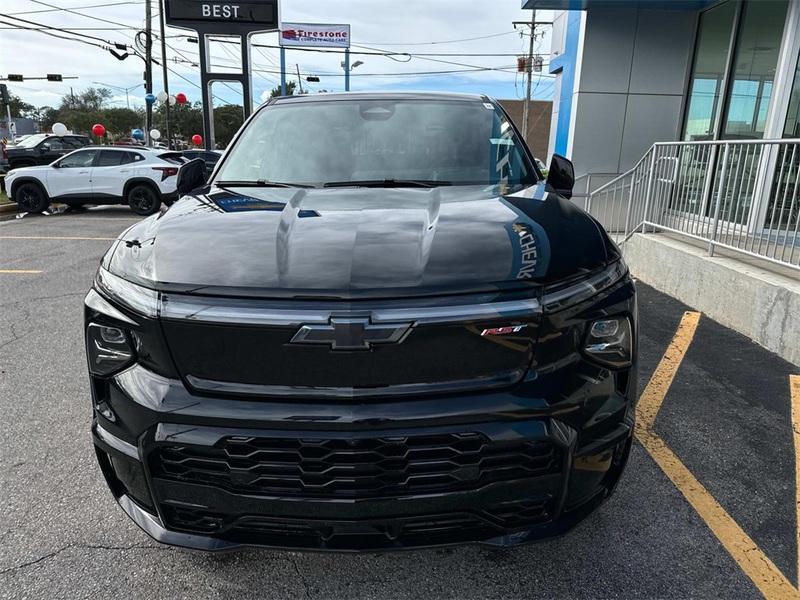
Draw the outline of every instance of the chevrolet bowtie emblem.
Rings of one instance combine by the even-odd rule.
[[[368,318],[346,318],[332,317],[329,324],[315,324],[303,325],[291,340],[291,344],[306,344],[327,345],[333,350],[368,350],[373,345],[399,343],[405,338],[411,328],[411,323],[372,324]]]

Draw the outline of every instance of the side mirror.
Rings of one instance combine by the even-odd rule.
[[[207,179],[206,167],[205,162],[199,158],[190,161],[180,167],[177,177],[177,190],[180,196],[186,195],[195,189],[202,186],[206,183]]]
[[[40,153],[44,153],[50,150],[51,148],[50,144],[44,143],[40,145],[39,148]]]
[[[568,199],[572,197],[573,190],[575,182],[574,167],[573,163],[568,159],[555,153],[552,157],[546,182],[558,193]]]

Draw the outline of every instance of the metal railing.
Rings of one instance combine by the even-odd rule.
[[[623,244],[635,232],[667,231],[681,234],[707,243],[709,254],[713,255],[715,248],[724,248],[800,270],[800,139],[780,140],[740,140],[655,143],[632,169],[592,190],[592,176],[586,176],[585,193],[575,193],[575,200],[594,216],[619,243]]]

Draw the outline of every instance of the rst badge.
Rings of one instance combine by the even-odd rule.
[[[516,325],[490,328],[482,330],[481,335],[482,337],[489,336],[498,336],[511,334],[520,332],[528,326],[523,324],[521,325]]]

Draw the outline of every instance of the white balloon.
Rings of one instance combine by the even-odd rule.
[[[170,95],[168,100],[170,105],[174,105],[173,106],[177,104],[177,100],[175,96],[174,95]]]
[[[53,124],[52,131],[55,135],[64,135],[68,133],[68,128],[62,123],[58,122]]]
[[[161,138],[161,133],[160,131],[156,129],[152,129],[150,132],[150,136],[153,140],[157,140]]]
[[[162,91],[158,93],[157,97],[158,101],[163,103],[167,101],[169,97],[167,93],[166,92],[162,90]]]

